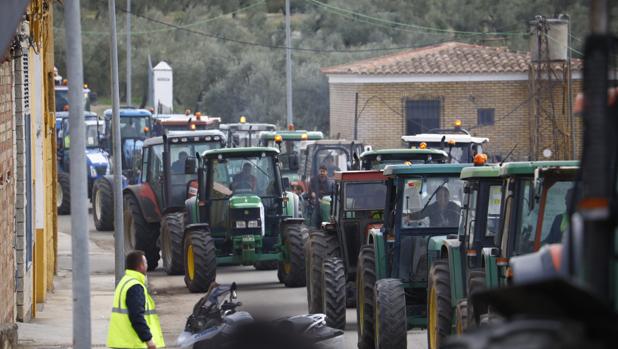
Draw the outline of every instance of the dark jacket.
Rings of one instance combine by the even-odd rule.
[[[330,182],[327,177],[322,178],[322,177],[318,175],[311,178],[310,181],[310,192],[316,194],[316,202],[320,198],[324,196],[329,195],[331,191],[331,186]]]
[[[130,321],[139,338],[145,342],[152,339],[152,335],[144,317],[145,309],[145,295],[143,287],[140,285],[134,285],[128,289],[126,297],[126,304]]]
[[[430,223],[430,227],[455,227],[459,225],[459,219],[460,207],[454,202],[450,201],[447,205],[445,209],[440,209],[440,208],[437,202],[435,202],[427,206],[423,212],[417,212],[412,215],[412,218],[416,220],[424,218],[429,216]]]

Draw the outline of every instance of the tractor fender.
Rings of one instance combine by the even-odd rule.
[[[454,239],[449,236],[442,235],[431,237],[428,242],[428,265],[431,265],[434,261],[447,259],[449,271],[451,294],[451,305],[454,309],[459,299],[463,298],[464,294],[462,263],[463,262],[459,248],[461,244],[458,238]]]
[[[209,224],[207,223],[193,223],[195,224],[190,224],[185,227],[185,231],[190,231],[202,229],[208,231],[209,229]]]
[[[162,212],[162,216],[171,213],[180,212],[184,212],[185,208],[184,206],[173,206],[175,207],[170,207],[164,208]]]
[[[287,217],[291,217],[296,218],[302,217],[300,205],[300,201],[298,195],[290,191],[286,191],[283,196],[287,199],[284,202],[283,211],[284,209],[283,215]]]
[[[113,188],[114,180],[114,176],[112,175],[107,175],[100,177],[102,178],[109,182],[110,186]],[[121,177],[123,191],[128,185],[128,181],[127,178],[123,175]]]
[[[387,266],[386,243],[384,235],[382,230],[373,229],[368,232],[368,244],[373,246],[375,257],[375,264],[376,280],[387,278]]]
[[[300,224],[304,223],[304,219],[302,218],[284,218],[281,223],[282,225],[291,224]]]
[[[485,272],[486,280],[486,288],[495,288],[499,287],[499,280],[498,273],[497,258],[499,250],[495,247],[486,247],[481,250],[483,268]]]
[[[147,183],[142,184],[132,185],[127,186],[123,191],[123,196],[132,195],[138,203],[141,212],[147,223],[160,223],[161,213],[156,196],[150,185]]]
[[[200,221],[199,208],[198,206],[197,195],[185,200],[185,205],[184,209],[187,214],[187,223],[194,224],[195,224]]]

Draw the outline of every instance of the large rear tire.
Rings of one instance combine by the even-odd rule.
[[[429,272],[428,283],[427,321],[428,325],[427,329],[428,349],[438,349],[446,337],[450,335],[451,331],[452,315],[450,288],[450,275],[447,260],[435,260],[432,265]]]
[[[365,245],[360,248],[357,266],[356,287],[357,321],[358,349],[373,349],[375,345],[374,338],[375,323],[374,310],[374,292],[376,280],[375,267],[375,253],[372,245]]]
[[[307,228],[302,224],[285,224],[282,233],[282,242],[286,251],[287,258],[279,264],[278,269],[284,284],[287,287],[302,287],[306,285],[305,276],[304,245],[307,238]]]
[[[406,306],[405,293],[401,281],[397,279],[382,279],[376,282],[375,289],[375,349],[405,349],[407,346],[407,327]]]
[[[485,280],[485,274],[484,270],[471,270],[468,275],[467,284],[467,294],[468,300],[474,294],[482,291],[486,289]],[[473,304],[469,302],[467,312],[468,310],[468,318],[467,329],[478,327],[479,323],[477,323],[476,318],[477,314],[480,316],[487,313],[487,308],[479,309],[474,309]]]
[[[57,184],[58,188],[57,193],[57,210],[59,215],[66,215],[70,214],[70,207],[71,203],[70,196],[70,177],[68,173],[58,171],[58,180]]]
[[[331,234],[316,230],[311,232],[307,244],[309,245],[307,248],[309,259],[307,263],[309,279],[307,282],[307,289],[309,301],[308,305],[309,313],[323,313],[322,284],[322,266],[325,260],[330,257],[339,257],[339,249],[337,235]]]
[[[148,263],[148,270],[151,271],[156,269],[160,257],[157,242],[159,235],[159,227],[155,224],[150,224],[145,221],[137,201],[131,194],[125,195],[124,218],[125,244],[125,251],[128,252],[132,250],[140,250],[144,252]]]
[[[185,275],[184,280],[187,287],[191,292],[203,292],[207,291],[211,284],[216,278],[216,249],[214,241],[208,230],[202,229],[186,230],[184,241],[184,263]]]
[[[330,327],[343,330],[346,324],[346,292],[345,269],[343,262],[340,258],[332,257],[327,259],[323,262],[322,275],[322,297],[323,303],[322,307],[326,316],[326,324]]]
[[[114,212],[113,193],[113,189],[110,184],[109,181],[103,178],[99,178],[93,183],[92,197],[93,215],[95,227],[98,231],[109,231],[114,229]]]
[[[183,256],[184,248],[183,244],[184,232],[184,212],[174,212],[166,214],[162,217],[161,222],[160,235],[161,233],[161,242],[160,246],[164,269],[168,275],[179,275],[184,273],[184,267]]]
[[[468,325],[469,321],[468,316],[468,304],[467,299],[462,299],[457,303],[455,311],[455,332],[457,335],[461,335],[468,330]]]

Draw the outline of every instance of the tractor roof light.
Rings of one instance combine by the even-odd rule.
[[[422,142],[419,144],[419,148],[421,149],[425,149],[427,148],[427,144],[426,142]]]
[[[64,86],[68,86],[68,80],[67,79],[63,79],[62,81],[62,85]]]
[[[147,126],[143,128],[144,133],[148,133],[150,130]]]
[[[282,142],[282,136],[277,134],[277,135],[274,136],[274,139],[275,143],[279,144],[280,143]]]
[[[83,87],[85,88],[83,89],[88,89],[88,84],[86,83],[84,83]]]
[[[308,140],[308,135],[307,133],[303,133],[301,136],[301,140]]]
[[[456,119],[454,123],[454,127],[457,129],[460,129],[462,125],[462,124],[461,120],[457,119]]]
[[[482,166],[486,164],[488,159],[486,154],[482,153],[479,153],[475,155],[473,159],[473,162],[475,166]]]
[[[201,120],[201,116],[202,116],[201,112],[196,112],[195,114],[196,120]]]
[[[246,121],[247,121],[245,116],[241,116],[239,122],[242,124],[246,123]]]
[[[456,141],[452,139],[448,140],[447,144],[451,146],[454,146],[456,143]]]

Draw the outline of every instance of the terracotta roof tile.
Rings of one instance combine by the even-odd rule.
[[[445,43],[408,50],[389,55],[358,61],[340,65],[322,68],[321,71],[325,74],[397,75],[402,74],[451,74],[474,73],[527,73],[530,60],[530,54],[526,52],[518,52],[512,51],[505,47],[496,47],[476,45],[456,42]],[[573,69],[581,69],[581,60],[573,60]]]

